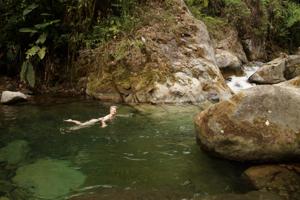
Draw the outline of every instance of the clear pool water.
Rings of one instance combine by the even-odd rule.
[[[30,151],[28,158],[22,165],[27,165],[41,159],[51,159],[68,161],[73,169],[80,171],[86,177],[84,184],[60,198],[79,199],[120,199],[124,199],[140,192],[144,195],[155,196],[155,199],[187,199],[196,196],[235,192],[243,192],[247,190],[241,178],[243,167],[239,164],[214,158],[201,151],[195,141],[193,119],[194,115],[199,112],[199,108],[194,106],[140,106],[136,109],[130,106],[118,105],[119,116],[107,128],[102,128],[98,125],[70,132],[66,131],[70,125],[62,121],[69,118],[84,120],[106,115],[109,109],[110,104],[103,104],[97,101],[74,99],[62,99],[44,98],[37,103],[12,106],[0,106],[0,141],[1,147],[15,140],[24,140],[29,143]]]

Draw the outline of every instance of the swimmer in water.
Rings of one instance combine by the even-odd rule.
[[[106,127],[107,126],[106,122],[108,121],[112,121],[115,117],[117,113],[117,107],[115,106],[111,106],[110,109],[110,113],[107,115],[103,117],[89,120],[90,121],[82,122],[81,122],[77,120],[69,119],[63,121],[76,124],[77,125],[72,127],[68,130],[77,130],[83,128],[89,127],[95,124],[96,123],[100,122],[102,128]]]

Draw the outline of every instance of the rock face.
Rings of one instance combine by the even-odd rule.
[[[253,83],[264,84],[273,84],[281,82],[286,81],[285,77],[284,76],[285,67],[286,59],[284,58],[278,58],[264,65],[256,72],[251,76],[249,78],[249,82]]]
[[[300,154],[300,96],[299,89],[291,87],[271,86],[258,86],[239,93],[235,95],[230,99],[214,105],[197,115],[195,119],[197,137],[201,147],[222,157],[233,160],[242,161],[275,161],[286,160],[294,158],[299,158]]]
[[[296,165],[268,165],[252,167],[246,170],[244,174],[249,181],[256,189],[260,190],[273,192],[278,194],[285,199],[296,200],[300,200],[300,164]]]
[[[256,38],[258,37],[256,35],[255,38],[251,37],[243,40],[243,45],[247,54],[248,57],[250,61],[261,60],[261,59],[265,59],[267,54],[266,53],[266,46],[265,41]]]
[[[27,100],[27,96],[24,94],[20,92],[3,91],[1,97],[1,103],[4,104],[9,104],[21,101],[25,101]]]
[[[299,75],[300,75],[300,55],[291,55],[289,56],[284,56],[271,61],[265,65],[264,65],[255,73],[250,77],[249,78],[249,82],[251,82],[261,84],[274,84],[282,82],[293,78]]]
[[[235,68],[240,67],[243,63],[247,63],[248,61],[242,45],[239,38],[238,33],[235,28],[227,24],[226,26],[222,27],[222,34],[218,34],[214,33],[214,31],[211,32],[213,43],[215,50],[217,64],[219,68]],[[212,28],[216,29],[216,26]]]
[[[217,66],[213,46],[206,28],[205,24],[195,19],[188,10],[183,1],[179,0],[172,0],[172,8],[154,7],[149,6],[144,16],[148,18],[144,21],[149,21],[148,25],[144,26],[135,32],[134,36],[129,39],[125,37],[121,38],[95,50],[87,52],[82,52],[79,61],[79,65],[95,69],[89,76],[86,93],[101,100],[118,101],[130,103],[176,103],[180,102],[197,103],[209,99],[223,99],[228,97],[231,93],[222,76]],[[166,15],[171,16],[166,20]]]

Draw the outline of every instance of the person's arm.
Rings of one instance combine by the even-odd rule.
[[[63,121],[67,122],[72,123],[73,123],[77,125],[81,125],[82,123],[80,121],[69,119]]]

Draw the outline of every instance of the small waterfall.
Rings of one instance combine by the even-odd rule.
[[[221,72],[223,73],[225,80],[226,78],[226,82],[231,89],[234,93],[238,93],[239,91],[253,87],[256,84],[250,83],[248,82],[248,78],[259,69],[262,64],[263,63],[256,62],[255,63],[251,63],[246,65],[244,65],[239,69],[232,70],[226,69]]]

